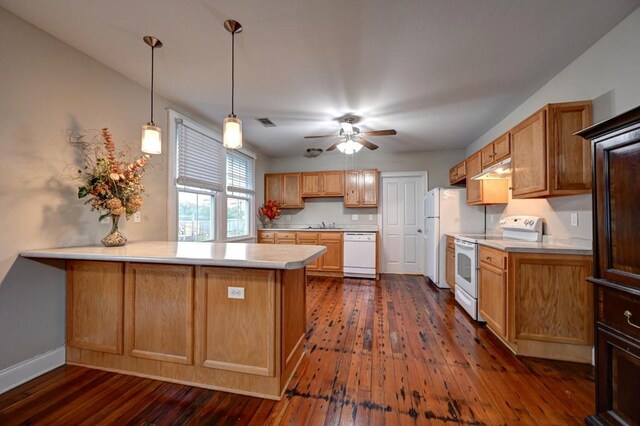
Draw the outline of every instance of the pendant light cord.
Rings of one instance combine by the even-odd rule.
[[[232,87],[231,106],[232,106],[231,110],[231,114],[235,117],[234,110],[234,89],[235,83],[234,79],[235,71],[235,32],[232,32],[232,79],[231,77]]]
[[[151,69],[151,124],[154,125],[153,115],[154,109],[154,56],[154,51],[155,47],[153,45],[152,47]]]

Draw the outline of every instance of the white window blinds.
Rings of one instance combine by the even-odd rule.
[[[227,193],[233,193],[254,194],[254,159],[240,152],[228,150],[226,162],[227,168],[226,174],[227,178]]]
[[[180,185],[217,191],[223,191],[225,178],[225,150],[221,142],[195,128],[197,126],[190,126],[188,122],[178,118],[176,122],[177,159],[177,176],[176,183]]]

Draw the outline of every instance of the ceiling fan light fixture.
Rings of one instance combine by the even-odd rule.
[[[341,127],[343,131],[343,133],[348,134],[348,135],[354,133],[354,131],[352,123],[346,121],[342,121],[344,122],[341,122]]]
[[[235,78],[235,34],[240,33],[243,28],[241,24],[234,20],[226,20],[223,27],[232,35],[232,58],[231,81],[232,85],[231,90],[231,113],[223,120],[223,146],[230,149],[242,149],[242,123],[240,119],[238,119],[234,113],[234,100]]]
[[[358,152],[362,149],[362,145],[359,143],[351,139],[349,139],[337,145],[337,149],[342,153],[347,154],[345,155],[350,155],[354,154]]]

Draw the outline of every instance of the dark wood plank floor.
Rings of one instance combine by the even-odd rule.
[[[0,396],[0,425],[25,424],[274,424],[315,425],[388,424],[542,425],[579,425],[594,409],[594,388],[591,366],[515,357],[485,328],[475,323],[456,305],[450,291],[440,291],[419,277],[386,275],[377,283],[366,280],[311,278],[308,285],[308,335],[307,352],[282,401],[277,402],[71,366],[61,367]]]

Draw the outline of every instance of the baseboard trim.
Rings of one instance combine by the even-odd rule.
[[[47,372],[65,364],[66,358],[66,351],[64,346],[58,348],[12,366],[0,371],[0,394],[5,392],[30,380]]]

